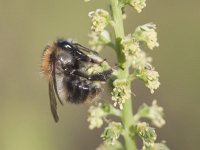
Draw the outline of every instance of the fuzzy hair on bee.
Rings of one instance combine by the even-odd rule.
[[[63,39],[59,39],[51,45],[46,46],[43,53],[41,65],[41,71],[44,76],[49,82],[49,92],[50,106],[53,117],[56,123],[59,119],[57,112],[57,100],[63,105],[65,101],[77,104],[80,103],[91,102],[102,92],[101,83],[107,81],[110,77],[112,73],[112,68],[104,71],[91,74],[87,73],[88,66],[95,65],[101,65],[101,63],[105,61],[101,59],[98,55],[98,53],[77,43],[70,42]],[[94,57],[90,57],[93,55]]]

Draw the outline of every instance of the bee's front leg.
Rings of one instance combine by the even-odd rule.
[[[111,75],[113,71],[112,69],[108,69],[110,70],[106,70],[102,72],[97,73],[90,75],[87,74],[81,71],[77,70],[72,70],[70,74],[79,76],[87,79],[93,81],[104,81],[108,80]]]

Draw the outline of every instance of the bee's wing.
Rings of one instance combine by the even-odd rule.
[[[58,122],[59,118],[57,112],[57,105],[55,93],[54,87],[53,80],[54,79],[50,78],[49,83],[49,91],[50,105],[51,111],[54,118],[55,122]]]
[[[55,64],[53,65],[52,76],[52,81],[54,86],[53,87],[56,95],[61,105],[63,105],[63,101],[61,99],[59,93],[58,95],[57,83],[57,79],[55,73]]]
[[[95,51],[86,47],[85,47],[78,43],[73,43],[73,45],[74,45],[79,49],[84,51],[94,53],[92,54],[98,55],[98,52]]]

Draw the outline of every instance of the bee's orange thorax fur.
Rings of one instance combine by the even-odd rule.
[[[44,51],[42,58],[41,68],[41,72],[44,76],[45,77],[49,79],[51,74],[52,69],[51,64],[51,60],[50,59],[52,52],[53,54],[54,48],[52,46],[48,46]]]

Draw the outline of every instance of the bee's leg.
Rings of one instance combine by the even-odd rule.
[[[112,69],[108,69],[110,70],[105,70],[105,71],[90,75],[88,79],[88,80],[95,81],[105,81],[109,79],[113,71]]]
[[[78,56],[78,60],[86,62],[90,62],[96,64],[100,64],[103,62],[98,60],[97,60],[88,56],[81,52],[82,53],[78,53],[79,57]]]
[[[86,74],[85,73],[78,70],[74,70],[70,73],[72,74],[80,76],[92,81],[104,81],[108,80],[111,75],[113,71],[114,70],[110,69],[108,70],[94,74],[90,75]]]
[[[89,75],[79,70],[72,70],[68,73],[66,74],[73,75],[74,75],[82,77],[86,79],[88,79]]]

